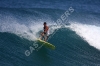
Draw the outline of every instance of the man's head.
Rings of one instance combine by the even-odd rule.
[[[43,25],[46,26],[47,23],[45,21]]]

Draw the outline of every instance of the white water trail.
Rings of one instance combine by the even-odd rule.
[[[37,22],[32,22],[32,24],[27,25],[18,23],[18,22],[12,19],[5,22],[1,23],[0,24],[0,32],[6,32],[16,34],[16,35],[22,37],[20,38],[25,38],[29,40],[33,40],[31,41],[37,40],[38,37],[39,39],[40,32],[43,31],[43,21]],[[59,27],[53,26],[49,28],[50,32],[49,30],[49,34],[52,34],[55,30],[56,29]],[[53,25],[55,24],[52,23],[48,23],[48,26]],[[13,22],[10,22],[11,21]]]

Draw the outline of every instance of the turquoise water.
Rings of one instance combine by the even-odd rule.
[[[62,28],[61,25],[57,25],[55,24],[57,19],[59,19],[61,16],[65,11],[66,10],[47,8],[2,8],[4,7],[0,8],[0,66],[100,66],[100,47],[99,42],[100,44],[100,37],[99,39],[100,33],[100,22],[99,24],[100,18],[99,20],[100,14],[93,11],[89,12],[87,11],[77,12],[77,10],[76,10],[68,17],[69,21],[67,22],[63,22],[64,26],[66,26]],[[47,22],[49,27],[50,27],[50,34],[48,42],[49,42],[56,46],[56,50],[52,50],[43,46],[41,48],[40,45],[36,43],[36,39],[39,37],[39,33],[43,30],[43,22],[45,21]],[[29,54],[30,53],[28,57],[25,53],[28,50]],[[35,49],[40,48],[37,50]],[[35,47],[34,45],[35,43]],[[38,47],[36,46],[38,45]],[[31,46],[31,50],[30,48]]]
[[[28,56],[25,55],[25,51],[27,50],[31,50],[29,48],[30,46],[35,47],[32,45],[34,42],[35,41],[30,41],[26,39],[23,39],[18,36],[14,35],[16,34],[7,33],[3,32],[5,33],[0,33],[0,43],[1,41],[0,47],[1,51],[0,52],[0,59],[1,57],[0,65],[2,65],[7,66],[5,65],[14,66],[42,66],[46,65],[47,66],[56,66],[54,65],[63,66],[67,66],[65,65],[74,66],[72,65],[77,66],[95,66],[99,65],[100,57],[100,51],[91,46],[85,41],[80,37],[73,31],[67,28],[68,29],[63,28],[61,29],[59,29],[54,36],[50,39],[49,39],[48,43],[49,42],[55,45],[56,47],[56,49],[54,50],[49,49],[44,47],[44,46],[37,51],[35,50]]]

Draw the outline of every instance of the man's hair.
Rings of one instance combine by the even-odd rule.
[[[44,24],[47,24],[45,21]]]

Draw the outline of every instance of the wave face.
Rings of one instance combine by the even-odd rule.
[[[57,25],[55,24],[57,19],[65,12],[65,10],[44,8],[22,8],[24,9],[18,8],[0,8],[0,60],[0,66],[41,66],[82,66],[100,66],[100,44],[99,46],[100,40],[100,25],[99,21],[100,21],[99,17],[100,17],[99,13],[82,13],[84,12],[77,13],[76,11],[71,15],[68,17],[70,25],[66,25],[67,22],[63,22],[65,25],[65,27],[61,27],[61,25]],[[39,37],[39,33],[43,30],[43,22],[47,21],[45,22],[47,22],[50,28],[50,30],[49,32],[51,37],[50,37],[48,41],[56,46],[56,48],[55,50],[51,50],[42,46],[38,51],[34,49],[32,48],[34,48],[33,44],[35,43],[37,38]],[[25,51],[28,50],[31,52],[28,57],[27,55],[26,57]],[[34,50],[34,51],[30,51],[32,50]],[[55,35],[54,33],[55,31]],[[31,46],[31,50],[30,49]]]

